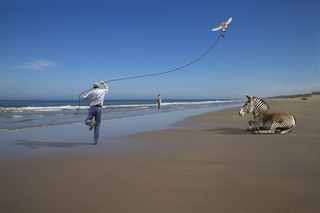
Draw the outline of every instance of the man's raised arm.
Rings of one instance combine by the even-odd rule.
[[[109,89],[107,85],[102,81],[101,82],[101,83],[104,87]]]

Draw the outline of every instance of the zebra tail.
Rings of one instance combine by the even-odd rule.
[[[294,123],[290,128],[280,132],[280,134],[283,134],[291,132],[296,126],[296,118],[292,115],[294,119]]]

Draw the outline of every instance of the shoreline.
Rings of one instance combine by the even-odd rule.
[[[13,104],[9,102],[1,105],[0,110],[0,119],[1,123],[0,127],[0,131],[17,131],[25,129],[29,129],[43,127],[66,125],[79,123],[83,123],[86,117],[88,109],[84,110],[79,113],[75,111],[74,101],[70,100],[56,102],[47,100],[37,101],[29,104],[23,101],[17,101]],[[177,100],[169,100],[163,104],[162,110],[158,110],[153,100],[137,100],[133,101],[127,100],[121,100],[115,101],[109,100],[103,108],[102,116],[102,120],[110,120],[134,117],[139,116],[143,116],[186,109],[187,108],[195,108],[211,106],[217,106],[222,104],[239,103],[239,100],[226,100],[222,101],[218,100],[181,100],[175,99]]]
[[[252,119],[252,115],[238,116],[239,107],[204,113],[186,118],[173,124],[173,128],[138,133],[119,137],[112,143],[99,144],[98,146],[75,146],[80,152],[61,151],[39,156],[0,159],[1,169],[5,174],[1,176],[0,187],[5,190],[0,196],[0,212],[157,212],[218,212],[222,213],[239,212],[258,212],[262,213],[291,212],[320,212],[319,204],[320,194],[318,189],[320,185],[320,151],[319,121],[320,97],[304,101],[297,99],[267,101],[272,112],[290,112],[297,118],[297,127],[291,132],[284,135],[276,134],[252,134],[246,130],[248,120]]]
[[[45,155],[51,152],[55,153],[56,152],[87,152],[87,148],[91,150],[95,150],[95,148],[89,147],[93,142],[93,132],[88,131],[88,127],[83,123],[78,123],[32,128],[14,131],[0,131],[0,155],[3,158],[14,158],[16,157]],[[115,119],[103,120],[100,131],[100,138],[99,146],[103,145],[111,147],[114,152],[119,142],[118,138],[122,136],[134,134],[140,132],[174,128],[171,124],[190,116],[201,114],[205,112],[217,111],[227,107],[239,106],[239,104],[226,105],[205,107],[185,109],[168,112],[161,112],[149,115],[128,117],[123,119]]]

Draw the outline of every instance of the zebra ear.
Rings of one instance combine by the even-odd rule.
[[[246,95],[246,97],[250,100],[248,101],[253,101],[253,96]]]

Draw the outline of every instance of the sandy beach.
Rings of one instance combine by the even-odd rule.
[[[293,114],[298,122],[296,128],[288,134],[254,134],[246,130],[248,121],[253,119],[252,113],[240,118],[238,112],[240,107],[227,109],[193,116],[172,124],[172,128],[156,131],[148,131],[122,137],[106,142],[101,141],[98,146],[89,146],[83,142],[83,138],[76,125],[55,128],[53,133],[51,127],[20,131],[10,133],[25,139],[6,144],[6,150],[13,152],[31,149],[37,154],[37,146],[47,147],[48,150],[58,146],[61,151],[38,155],[0,158],[0,212],[6,213],[27,212],[114,212],[118,213],[128,212],[132,213],[151,212],[216,213],[303,213],[320,213],[320,147],[320,96],[314,96],[305,101],[299,98],[266,100],[272,112],[285,112]],[[39,134],[43,139],[54,138],[51,143],[38,141],[32,143],[33,134]],[[80,147],[78,153],[71,149],[75,146]],[[92,137],[92,133],[86,132],[88,139]],[[74,142],[68,144],[68,139]],[[6,138],[1,140],[10,141]]]

